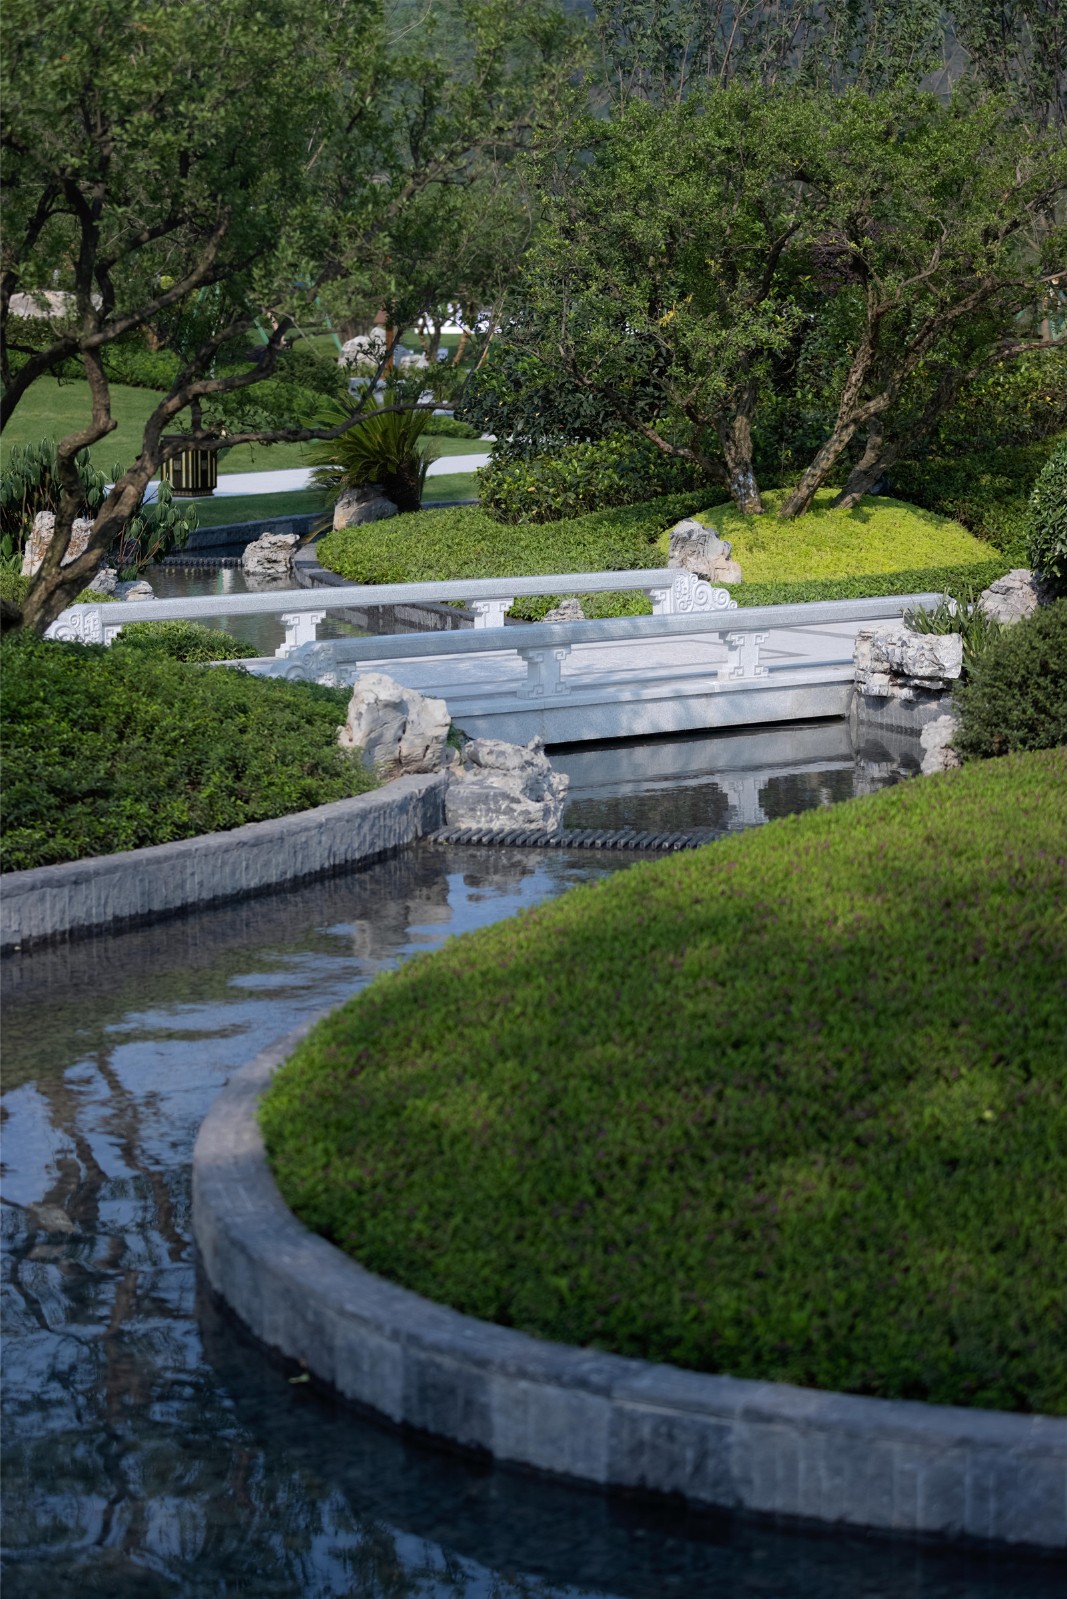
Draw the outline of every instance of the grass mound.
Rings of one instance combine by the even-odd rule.
[[[884,496],[868,497],[851,511],[834,510],[832,505],[837,489],[820,490],[808,514],[785,523],[774,514],[788,491],[770,490],[763,497],[767,510],[762,517],[744,517],[733,504],[716,506],[705,518],[733,545],[733,554],[741,566],[745,583],[787,583],[846,578],[905,570],[988,563],[991,547],[942,514]]]
[[[676,495],[545,524],[504,525],[477,507],[425,512],[328,534],[317,547],[322,564],[354,583],[398,583],[563,572],[626,570],[666,566],[669,527],[684,516],[699,515],[733,541],[746,580],[734,590],[740,604],[766,604],[938,590],[952,586],[970,573],[986,584],[1007,569],[1007,562],[990,560],[991,548],[939,514],[883,498],[865,501],[853,513],[832,512],[828,503],[836,491],[822,491],[810,515],[793,523],[780,523],[774,515],[745,519],[729,504],[709,505],[707,492]],[[643,594],[583,596],[585,615],[596,617],[650,613],[651,604]],[[537,620],[560,596],[518,600],[511,615]],[[771,491],[763,497],[773,507],[785,491]]]
[[[161,843],[273,818],[374,788],[374,776],[339,750],[335,733],[344,716],[348,692],[255,678],[233,669],[191,666],[144,648],[87,646],[43,641],[21,631],[6,637],[2,646],[3,824],[0,858],[4,870],[15,870]]]
[[[1067,836],[1067,755],[1060,751],[1007,757],[780,822],[684,856],[635,868],[409,962],[321,1023],[279,1073],[260,1110],[271,1163],[286,1199],[306,1222],[377,1272],[458,1309],[546,1337],[705,1370],[860,1393],[1067,1414],[1067,1204],[1063,1185],[1067,1144],[1067,935],[1063,892]]]

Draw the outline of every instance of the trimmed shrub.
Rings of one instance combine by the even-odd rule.
[[[283,1195],[305,1223],[389,1279],[467,1313],[550,1339],[740,1377],[879,1396],[1012,1410],[1067,1413],[1062,1184],[1067,1115],[1062,867],[1067,815],[1067,756],[1049,751],[971,766],[768,825],[662,862],[643,864],[448,944],[376,981],[318,1025],[273,1080],[259,1111],[269,1158]]]
[[[340,750],[335,738],[349,698],[348,691],[257,678],[235,669],[191,666],[136,647],[103,647],[45,641],[20,630],[5,636],[2,646],[3,824],[0,860],[7,871],[167,842],[279,816],[360,793],[376,786],[374,776]]]
[[[204,664],[217,661],[253,658],[259,653],[255,646],[222,630],[183,620],[127,624],[111,647],[133,650],[140,654],[194,664]]]
[[[962,725],[953,742],[956,749],[967,758],[987,758],[1016,752],[1048,749],[1067,744],[1067,599],[1060,599],[1004,631],[999,639],[973,662],[967,681],[956,691],[955,698]]]
[[[731,503],[716,507],[707,518],[721,535],[732,542],[734,558],[741,564],[745,585],[751,582],[793,582],[926,567],[985,563],[991,551],[958,524],[944,516],[887,496],[870,496],[849,512],[834,508],[835,489],[820,489],[808,513],[785,523],[774,514],[786,496],[786,490],[769,490],[762,497],[768,512],[760,517],[745,516]]]
[[[899,463],[891,472],[893,493],[901,498],[953,518],[979,538],[1005,553],[1013,565],[1026,564],[1029,532],[1028,498],[1035,480],[1056,447],[1052,438],[1034,444],[973,455]]]
[[[1063,439],[1037,478],[1029,503],[1029,537],[1028,552],[1030,564],[1054,592],[1067,596],[1067,439]]]
[[[982,590],[1010,569],[1010,562],[1002,558],[995,561],[963,566],[938,566],[797,582],[744,582],[730,590],[740,607],[809,603],[819,601],[927,593],[954,593],[971,584]]]
[[[33,581],[32,577],[9,571],[0,571],[0,597],[21,607]],[[111,603],[115,597],[91,589],[86,589],[81,592],[73,603]]]
[[[424,430],[425,435],[476,440],[482,437],[480,430],[475,426],[450,416],[431,414]]]
[[[630,435],[618,435],[602,441],[564,445],[553,453],[529,458],[501,451],[477,476],[480,505],[497,520],[508,524],[553,522],[598,510],[646,502],[657,496],[692,492],[704,486],[706,504],[728,499],[694,464],[668,457],[649,443]]]

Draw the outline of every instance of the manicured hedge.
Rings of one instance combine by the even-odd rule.
[[[21,631],[5,637],[0,654],[0,727],[3,737],[3,827],[0,860],[7,871],[175,840],[279,816],[373,788],[374,777],[338,749],[335,732],[344,715],[348,692],[255,678],[237,670],[195,668],[136,647],[103,647],[43,641]]]
[[[1030,564],[1056,593],[1067,596],[1067,436],[1060,443],[1037,478],[1029,503],[1029,529],[1028,552]]]
[[[1003,630],[971,663],[966,678],[954,695],[962,724],[952,743],[964,757],[987,757],[1067,745],[1067,597],[1044,607],[1025,620]]]
[[[204,664],[217,661],[245,659],[257,656],[260,652],[250,642],[233,636],[223,630],[184,620],[127,624],[111,647],[136,651],[141,654],[195,664]]]
[[[1063,920],[1067,755],[1059,750],[978,764],[723,840],[695,853],[632,869],[410,961],[321,1022],[278,1075],[260,1111],[272,1168],[296,1213],[371,1269],[458,1309],[542,1336],[706,1370],[858,1393],[1067,1414],[1066,1149],[1067,930]]]
[[[1047,438],[1031,445],[896,465],[891,474],[893,493],[903,499],[955,519],[978,537],[1006,554],[1013,565],[1028,565],[1029,512],[1028,501],[1035,480],[1056,447],[1056,438]]]
[[[430,511],[329,534],[317,547],[322,564],[356,583],[429,582],[440,579],[631,569],[666,566],[669,527],[684,516],[697,515],[735,541],[746,579],[732,591],[741,606],[940,590],[968,581],[986,584],[1007,570],[1007,561],[989,559],[990,550],[956,525],[933,514],[883,499],[871,500],[849,515],[826,510],[827,490],[809,517],[785,524],[769,514],[749,528],[731,506],[708,507],[706,494],[677,495],[542,525],[502,526],[479,508]],[[589,617],[646,614],[652,609],[644,594],[583,596],[583,609]],[[537,621],[560,596],[519,600],[510,614]],[[770,570],[770,581],[757,576]]]
[[[732,504],[716,507],[704,518],[733,544],[733,555],[742,568],[744,584],[799,582],[842,578],[912,569],[987,563],[992,552],[970,533],[946,517],[887,496],[868,497],[850,512],[833,509],[836,489],[819,490],[812,508],[803,516],[784,523],[775,514],[787,491],[775,489],[764,494],[765,515],[745,518]]]

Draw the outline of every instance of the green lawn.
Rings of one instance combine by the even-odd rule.
[[[1067,830],[1067,751],[992,760],[764,827],[660,863],[643,864],[410,961],[322,1021],[278,1075],[260,1110],[270,1161],[286,1200],[309,1225],[388,1278],[468,1313],[540,1336],[709,1371],[864,1394],[1067,1414],[1067,1074],[1065,1070],[1067,938],[1062,867]]]
[[[61,382],[43,377],[28,390],[3,433],[0,461],[12,444],[35,443],[45,437],[61,437],[85,424],[91,412],[87,383],[79,380]],[[144,423],[161,395],[149,390],[116,385],[111,388],[113,414],[118,424],[116,430],[90,452],[95,463],[108,473],[114,464],[128,465],[140,452]],[[225,452],[220,459],[220,473],[266,471],[307,465],[302,444],[279,444],[267,447],[244,445]],[[434,438],[433,443],[439,455],[467,454],[489,448],[476,440]]]

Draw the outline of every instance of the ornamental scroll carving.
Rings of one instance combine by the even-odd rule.
[[[673,611],[680,614],[695,613],[706,613],[737,608],[737,603],[726,588],[713,586],[705,580],[689,572],[681,572],[673,582]]]
[[[65,642],[75,642],[85,644],[99,644],[111,641],[105,637],[101,606],[80,605],[62,611],[46,631],[45,637]],[[117,633],[118,628],[110,628],[108,632]]]

